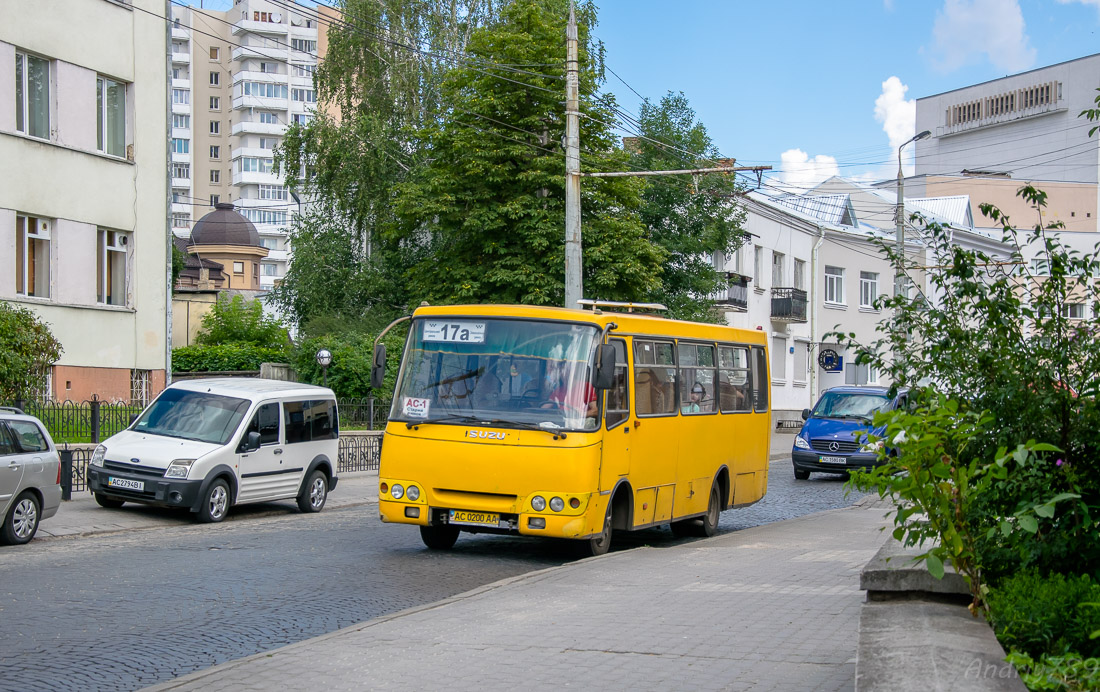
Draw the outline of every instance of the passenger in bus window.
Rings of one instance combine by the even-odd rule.
[[[510,367],[509,374],[505,383],[505,393],[508,398],[513,399],[519,399],[534,387],[531,376],[520,371],[516,363],[512,363]]]
[[[598,414],[597,395],[596,391],[586,377],[583,381],[578,380],[571,383],[561,375],[563,368],[555,368],[558,374],[558,384],[551,392],[547,402],[543,404],[541,408],[555,408],[563,410],[567,417],[583,415],[585,428],[592,428],[596,426],[596,418]],[[585,372],[579,368],[573,371],[579,376]]]
[[[698,413],[702,410],[701,406],[706,394],[706,389],[702,384],[697,382],[692,387],[689,397],[689,401],[682,404],[682,413]]]

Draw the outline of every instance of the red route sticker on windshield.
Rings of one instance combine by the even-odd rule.
[[[403,402],[403,415],[410,418],[427,418],[429,414],[430,403],[430,399],[426,398],[404,397]]]

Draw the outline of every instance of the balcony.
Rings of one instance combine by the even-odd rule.
[[[173,188],[190,191],[191,187],[191,180],[188,178],[177,178],[173,177],[171,180],[171,187]]]
[[[776,322],[799,323],[807,323],[807,294],[804,290],[793,288],[781,288],[777,287],[771,289],[772,294],[771,301],[771,320]]]
[[[173,64],[190,64],[191,60],[190,52],[177,52],[173,51],[171,54],[171,60]]]
[[[286,62],[288,57],[288,51],[286,47],[276,45],[268,47],[266,46],[254,46],[246,45],[235,48],[232,53],[232,60],[239,61],[246,59],[274,60]]]
[[[747,312],[748,306],[748,278],[731,273],[728,276],[728,284],[725,291],[714,294],[710,297],[716,308],[727,311]]]
[[[285,111],[288,109],[289,101],[285,98],[275,98],[247,95],[235,96],[232,102],[232,108],[236,110],[249,109],[256,109]]]
[[[245,20],[242,19],[232,25],[232,34],[236,36],[244,34],[258,34],[287,35],[287,25],[280,23],[263,21]]]
[[[281,136],[286,133],[287,126],[280,123],[266,123],[247,121],[243,121],[234,123],[230,133],[234,136],[245,134],[255,134],[262,135]]]
[[[179,26],[173,24],[171,31],[171,38],[177,40],[190,40],[190,32],[188,28],[181,25]]]

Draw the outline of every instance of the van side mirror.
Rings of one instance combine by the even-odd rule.
[[[597,347],[596,358],[596,367],[593,382],[593,387],[599,390],[611,389],[614,385],[616,358],[615,348],[609,344],[602,344]]]
[[[804,421],[808,420],[811,416],[812,411],[808,408],[804,408],[802,412],[802,418]]]
[[[380,389],[383,385],[386,362],[386,347],[384,343],[379,343],[374,347],[370,381],[370,385],[372,389]]]
[[[241,452],[246,453],[258,450],[260,447],[260,433],[256,431],[251,431],[247,433],[244,443],[243,441]]]

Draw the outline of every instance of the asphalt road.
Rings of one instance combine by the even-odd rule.
[[[37,541],[19,550],[0,550],[0,689],[39,690],[84,689],[135,689],[224,662],[305,639],[392,612],[429,603],[502,579],[566,562],[574,558],[567,544],[521,538],[463,535],[450,554],[425,550],[414,527],[380,524],[373,504],[306,515],[261,516],[217,525],[193,525],[80,538]],[[859,494],[846,495],[842,479],[815,476],[809,481],[794,481],[789,462],[772,463],[769,493],[757,506],[723,513],[719,530],[726,532],[854,503]],[[676,544],[668,528],[617,536],[615,549]]]

